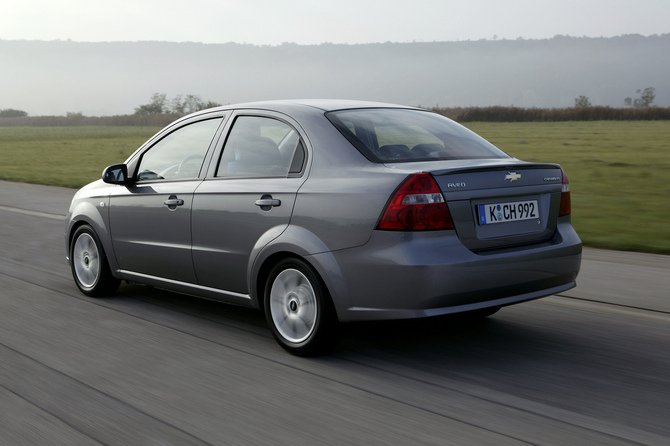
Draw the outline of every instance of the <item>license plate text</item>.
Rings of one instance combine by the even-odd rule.
[[[536,200],[513,202],[507,203],[483,204],[478,206],[479,220],[480,225],[517,221],[538,218],[539,214]]]

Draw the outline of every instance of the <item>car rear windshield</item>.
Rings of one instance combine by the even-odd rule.
[[[439,114],[427,111],[404,109],[356,109],[325,113],[328,120],[370,161],[381,163],[444,160],[482,159],[510,158],[509,156],[487,141],[459,124]]]

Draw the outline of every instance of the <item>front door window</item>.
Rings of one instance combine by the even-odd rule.
[[[185,126],[168,135],[157,143],[142,156],[138,171],[138,181],[144,181],[153,180],[198,178],[205,155],[222,119],[210,119]]]

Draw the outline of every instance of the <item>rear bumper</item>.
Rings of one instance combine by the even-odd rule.
[[[463,246],[454,231],[442,231],[418,233],[375,231],[367,245],[331,253],[340,269],[342,282],[337,286],[329,286],[338,315],[342,322],[368,320],[419,318],[514,304],[562,292],[573,287],[581,264],[581,241],[568,221],[559,224],[553,238],[545,243],[483,253],[474,253]]]
[[[493,307],[498,307],[511,305],[560,293],[575,287],[575,281],[570,283],[560,286],[529,293],[521,294],[503,298],[481,301],[474,299],[472,303],[465,303],[443,307],[431,308],[420,310],[396,309],[361,308],[357,307],[349,308],[347,314],[342,322],[400,319],[413,319],[459,313]]]

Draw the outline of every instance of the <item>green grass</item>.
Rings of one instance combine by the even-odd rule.
[[[142,144],[160,129],[160,127],[129,127],[106,126],[84,127],[27,127],[0,127],[0,179],[13,181],[43,184],[78,188],[101,177],[102,170],[109,165],[122,162]]]
[[[529,161],[561,163],[570,178],[573,208],[572,221],[585,245],[604,248],[670,254],[670,171],[670,121],[598,121],[594,122],[518,123],[467,123],[468,127],[486,138],[511,155]],[[0,127],[0,179],[77,188],[99,178],[104,167],[124,161],[134,150],[161,128],[157,127],[101,127]]]
[[[670,125],[670,121],[598,121],[592,122],[531,123],[468,123],[468,127],[492,142],[512,156],[529,161],[559,163],[564,167],[570,181],[572,204],[572,221],[585,245],[594,247],[670,254]]]

